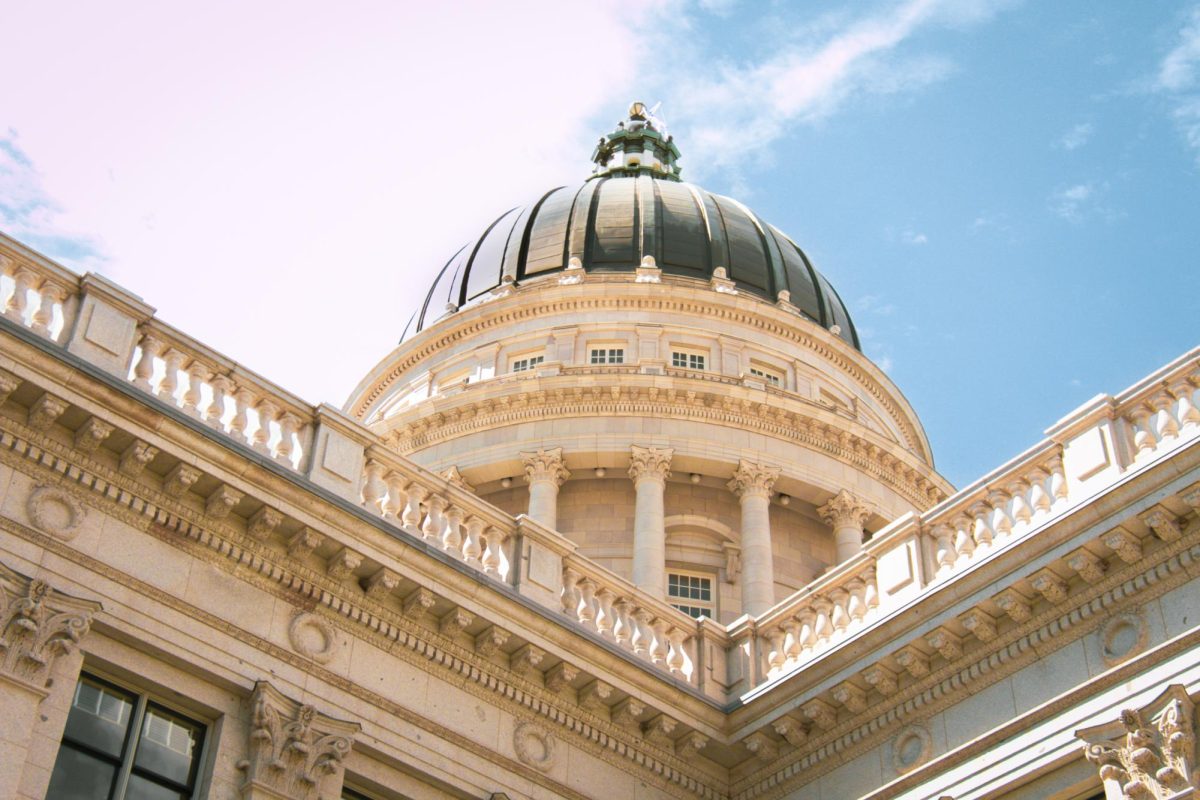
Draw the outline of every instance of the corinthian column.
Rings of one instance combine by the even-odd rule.
[[[773,486],[779,475],[780,469],[742,460],[727,486],[738,496],[741,506],[742,569],[742,611],[755,617],[774,606],[774,576],[769,511],[769,503]]]
[[[670,463],[674,449],[666,448],[642,447],[634,445],[631,449],[631,463],[629,474],[634,483],[636,495],[634,530],[632,582],[638,587],[656,596],[662,596],[665,582],[665,524],[664,497],[665,483],[670,474]]]
[[[817,509],[823,520],[833,528],[836,548],[836,563],[843,563],[861,550],[864,533],[863,526],[870,513],[866,505],[843,489],[824,505]]]
[[[561,447],[549,449],[539,449],[535,452],[524,452],[520,454],[523,460],[526,481],[529,485],[529,497],[528,516],[538,522],[553,530],[557,530],[557,497],[559,488],[566,479],[570,477],[570,473],[565,467]]]

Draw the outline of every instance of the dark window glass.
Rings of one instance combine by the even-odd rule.
[[[194,794],[205,730],[203,725],[155,704],[140,696],[84,674],[78,684],[51,779],[48,796],[66,800],[186,800]]]

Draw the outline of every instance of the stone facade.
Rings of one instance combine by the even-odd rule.
[[[857,351],[779,302],[740,295],[729,279],[700,282],[664,275],[651,261],[624,275],[577,275],[578,268],[503,287],[402,344],[361,385],[343,411],[308,404],[161,321],[143,301],[96,275],[78,276],[11,240],[0,240],[0,797],[41,798],[64,778],[64,764],[90,746],[83,718],[124,697],[134,741],[159,736],[193,766],[172,776],[153,772],[122,750],[111,757],[116,797],[135,780],[175,781],[184,796],[327,800],[335,798],[863,798],[1184,798],[1196,791],[1195,698],[1200,689],[1200,411],[1200,349],[1184,355],[1118,395],[1098,398],[1052,426],[1039,444],[958,492],[936,474],[918,420],[890,381]],[[704,352],[712,369],[670,367],[672,346]],[[591,365],[591,342],[630,354],[626,363]],[[509,357],[542,352],[537,368],[510,372]],[[749,370],[775,364],[778,385]]]

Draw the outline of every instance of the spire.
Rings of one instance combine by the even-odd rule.
[[[645,175],[679,182],[680,167],[676,164],[681,155],[671,136],[666,133],[664,124],[647,109],[644,103],[635,102],[630,106],[628,118],[619,123],[616,130],[601,138],[592,156],[594,164],[593,177],[627,177]]]

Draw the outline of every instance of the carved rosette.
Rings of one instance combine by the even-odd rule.
[[[727,486],[740,500],[749,497],[769,497],[780,474],[780,469],[744,460],[739,461],[738,466]]]
[[[0,675],[36,689],[45,688],[56,658],[71,653],[88,632],[93,616],[102,607],[97,603],[76,598],[57,592],[44,580],[27,578],[0,565]]]
[[[1151,702],[1141,708],[1123,710],[1118,721],[1076,731],[1076,736],[1085,742],[1085,753],[1088,760],[1099,767],[1100,778],[1108,785],[1117,784],[1124,798],[1131,800],[1165,800],[1197,788],[1195,731],[1194,726],[1194,704],[1181,684],[1173,684]]]
[[[552,482],[558,488],[570,477],[570,473],[565,466],[561,447],[547,449],[539,449],[534,452],[521,452],[525,474],[525,479],[528,483],[543,482]]]
[[[644,479],[649,479],[663,483],[670,475],[670,464],[674,452],[673,448],[644,447],[636,445],[631,445],[631,463],[628,474],[635,484]]]
[[[861,501],[845,490],[840,490],[831,500],[816,510],[822,519],[834,529],[851,527],[861,530],[870,515],[870,509]]]
[[[251,716],[247,758],[237,765],[247,774],[241,792],[246,800],[261,798],[296,800],[318,800],[321,780],[330,775],[340,775],[344,758],[351,750],[354,736],[361,727],[356,723],[333,719],[318,712],[310,705],[297,703],[283,695],[267,683],[259,681],[251,698]]]

